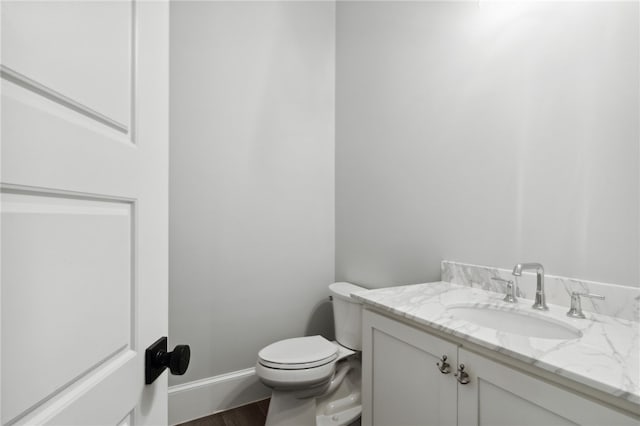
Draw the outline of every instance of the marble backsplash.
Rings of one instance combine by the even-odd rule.
[[[569,307],[571,291],[576,291],[599,294],[606,297],[604,301],[582,297],[582,307],[584,311],[589,311],[628,320],[640,321],[640,289],[636,288],[545,274],[545,290],[547,303]],[[536,274],[531,272],[524,272],[521,277],[512,276],[512,270],[468,264],[444,260],[441,264],[441,280],[456,284],[480,288],[491,291],[504,293],[507,285],[503,282],[494,280],[491,278],[501,278],[505,280],[514,280],[517,286],[519,298],[526,299],[528,304],[534,297],[536,286]]]

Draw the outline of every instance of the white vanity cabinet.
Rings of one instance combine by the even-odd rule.
[[[365,309],[363,316],[363,407],[362,422],[363,426],[474,425],[510,426],[571,425],[620,425],[639,426],[639,420],[610,407],[470,351],[460,345],[380,314]],[[454,374],[461,362],[469,376],[469,384],[459,384]],[[442,374],[437,364],[445,354],[451,370],[449,374]]]

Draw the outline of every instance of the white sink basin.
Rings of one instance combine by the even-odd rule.
[[[530,337],[549,339],[574,339],[583,336],[581,331],[567,324],[560,323],[554,320],[532,314],[525,313],[519,310],[501,309],[491,306],[451,306],[446,309],[455,319],[460,319],[480,326],[494,329],[503,332]]]

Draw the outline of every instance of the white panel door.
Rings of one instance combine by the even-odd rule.
[[[167,332],[168,90],[168,1],[111,0],[107,1],[2,1],[1,8],[1,223],[1,253],[0,416],[2,424],[120,425],[167,424],[167,383],[166,372],[150,386],[144,385],[144,349]]]
[[[454,344],[435,337],[415,328],[365,310],[363,314],[363,408],[362,423],[366,426],[374,425],[379,426],[456,426],[456,381],[453,375],[456,362],[457,348]],[[447,362],[452,366],[447,374],[441,373],[437,365],[443,355],[447,355]]]
[[[638,420],[586,398],[468,351],[460,347],[458,355],[459,362],[464,364],[471,380],[467,385],[458,385],[458,418],[460,426],[490,425],[495,426],[529,426],[576,425],[613,426],[617,425],[638,426]]]

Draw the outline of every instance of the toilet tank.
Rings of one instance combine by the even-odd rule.
[[[353,350],[361,350],[362,346],[362,304],[349,296],[352,293],[362,292],[368,289],[346,282],[338,282],[330,285],[329,289],[332,297],[336,340],[341,345]]]

